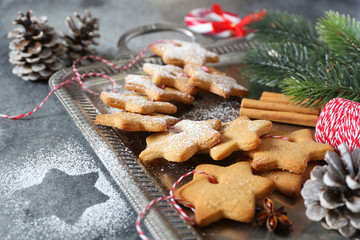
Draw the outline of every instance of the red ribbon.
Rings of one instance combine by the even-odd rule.
[[[243,37],[251,31],[250,29],[246,29],[246,26],[250,24],[255,21],[258,21],[266,15],[266,10],[260,10],[259,12],[255,12],[244,17],[239,23],[235,24],[230,20],[226,18],[222,9],[220,5],[219,4],[216,4],[212,5],[212,11],[218,15],[224,20],[220,22],[212,22],[212,27],[213,25],[214,32],[221,32],[227,30],[233,31],[232,32],[234,36],[236,36]]]

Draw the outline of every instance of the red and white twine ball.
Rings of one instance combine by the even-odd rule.
[[[347,144],[351,152],[354,148],[360,148],[360,103],[345,99],[341,98],[334,98],[327,103],[324,107],[318,119],[316,127],[315,136],[315,141],[328,144],[332,146],[336,149],[341,143]]]

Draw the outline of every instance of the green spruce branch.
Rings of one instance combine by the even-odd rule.
[[[310,64],[318,61],[314,60],[310,60],[307,47],[297,43],[288,42],[282,43],[275,42],[273,43],[266,43],[256,48],[249,50],[244,60],[248,67],[243,68],[243,73],[247,76],[251,78],[251,80],[270,87],[278,87],[285,77],[289,76],[289,73],[293,73],[300,72]]]
[[[320,38],[329,48],[333,53],[337,59],[345,64],[353,62],[360,62],[360,23],[353,18],[353,19],[349,16],[341,15],[336,12],[330,11],[326,12],[324,17],[320,18],[316,26],[317,31],[319,32]]]
[[[300,103],[307,99],[306,105],[322,105],[334,97],[341,97],[355,101],[360,101],[360,92],[359,88],[360,82],[360,22],[335,12],[330,11],[325,13],[323,17],[319,19],[315,27],[297,15],[279,12],[269,13],[266,17],[251,25],[255,32],[254,37],[257,47],[248,51],[244,59],[246,64],[242,71],[251,80],[267,86],[279,86],[286,95],[294,96],[293,101]]]
[[[293,14],[286,12],[277,11],[267,12],[266,16],[259,21],[254,22],[248,27],[256,31],[255,32],[253,38],[257,41],[261,43],[272,42],[292,42],[299,43],[305,46],[311,47],[315,46],[319,44],[318,39],[318,35],[314,25],[310,21],[306,21],[299,15]]]
[[[317,68],[312,67],[305,70],[301,73],[295,73],[284,79],[281,85],[283,91],[286,95],[293,96],[292,101],[300,103],[305,106],[315,107],[324,105],[333,98],[340,97],[353,100],[354,101],[360,101],[360,93],[359,82],[360,74],[358,66],[355,64],[351,64],[345,67],[339,63],[328,62],[326,65],[322,64]]]

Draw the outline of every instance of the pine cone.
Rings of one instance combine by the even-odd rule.
[[[345,144],[341,144],[338,148],[340,152],[340,156],[333,152],[327,152],[325,158],[328,165],[315,167],[311,173],[311,178],[305,182],[304,186],[301,192],[304,199],[304,203],[306,207],[306,216],[313,221],[322,221],[323,228],[332,229],[337,229],[343,236],[350,237],[354,235],[360,227],[360,149],[357,148],[351,153]]]
[[[69,29],[70,35],[67,35],[62,32],[59,33],[60,37],[65,41],[64,44],[67,48],[67,53],[69,58],[73,60],[83,56],[97,53],[94,49],[89,48],[90,45],[99,45],[94,39],[100,37],[100,34],[96,32],[99,28],[99,20],[96,18],[92,18],[91,13],[86,9],[83,16],[81,16],[75,12],[74,15],[79,21],[77,25],[76,25],[72,17],[67,17],[65,22]]]
[[[31,17],[32,11],[28,11],[25,16],[21,11],[18,16],[14,21],[14,24],[22,25],[22,27],[14,29],[8,33],[8,38],[13,39],[9,45],[10,50],[9,57],[9,62],[17,66],[13,68],[12,72],[23,79],[33,81],[43,79],[48,79],[51,74],[63,67],[62,63],[56,55],[59,54],[63,51],[63,46],[56,42],[57,36],[53,28],[45,24],[47,21],[47,17]]]

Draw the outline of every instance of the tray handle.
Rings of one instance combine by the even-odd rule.
[[[187,29],[172,25],[166,24],[157,23],[153,24],[147,25],[136,27],[138,28],[131,29],[126,32],[122,35],[118,41],[117,46],[119,50],[118,55],[123,55],[121,56],[127,55],[134,56],[137,54],[135,53],[129,49],[128,44],[130,40],[140,35],[164,31],[169,31],[178,32],[183,34],[187,36],[190,40],[194,42],[197,40],[197,36],[191,31]]]

